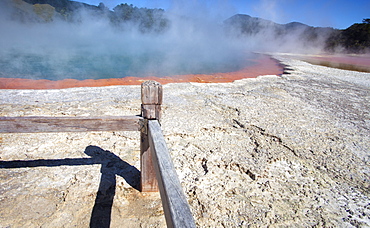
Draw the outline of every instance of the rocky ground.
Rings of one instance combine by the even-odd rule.
[[[198,227],[265,227],[269,226],[310,227],[370,227],[370,113],[370,74],[335,69],[311,65],[279,54],[278,59],[289,68],[283,76],[266,76],[255,79],[245,79],[232,83],[212,84],[185,83],[164,85],[164,98],[162,128],[176,168]],[[0,165],[8,168],[0,168],[0,227],[89,227],[90,222],[108,222],[113,227],[166,227],[159,195],[155,193],[141,193],[136,190],[139,171],[139,132],[93,132],[80,133],[0,134]],[[62,116],[135,115],[140,113],[140,86],[113,86],[97,88],[78,88],[58,90],[0,90],[0,116]],[[111,206],[98,197],[102,192],[115,198]]]

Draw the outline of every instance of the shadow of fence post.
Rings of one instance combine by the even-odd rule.
[[[90,224],[90,228],[109,228],[111,221],[111,214],[113,205],[113,201],[115,196],[116,190],[116,175],[122,176],[129,185],[134,188],[138,190],[139,178],[140,172],[134,167],[130,165],[126,162],[121,160],[119,157],[112,153],[104,150],[96,146],[89,146],[85,149],[85,153],[93,158],[96,157],[104,157],[105,159],[101,161],[101,176],[97,193],[95,200],[94,206],[91,215]]]
[[[136,168],[109,151],[103,150],[102,148],[95,146],[87,146],[85,152],[90,158],[76,158],[54,159],[23,160],[4,161],[0,161],[0,169],[6,169],[38,167],[78,166],[98,164],[102,166],[100,170],[101,174],[100,182],[90,220],[90,227],[95,228],[106,228],[110,227],[112,206],[116,187],[116,175],[122,176],[130,186],[138,190],[140,172]]]

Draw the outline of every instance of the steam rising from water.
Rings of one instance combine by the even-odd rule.
[[[112,78],[130,76],[168,76],[178,74],[191,74],[236,71],[247,65],[252,51],[258,50],[267,51],[278,50],[274,43],[281,45],[284,41],[276,42],[272,37],[267,45],[261,42],[261,37],[269,36],[268,32],[257,34],[248,38],[235,36],[229,31],[225,32],[221,21],[214,20],[216,14],[203,13],[189,14],[177,10],[171,11],[166,14],[170,22],[169,26],[164,32],[141,32],[136,23],[127,23],[114,27],[107,17],[97,17],[85,10],[80,11],[78,22],[69,22],[55,17],[52,22],[40,23],[21,22],[11,18],[12,14],[3,2],[0,12],[0,29],[1,33],[0,42],[0,77],[41,78],[55,80],[67,78],[84,79]],[[293,43],[288,40],[290,47],[294,47]]]

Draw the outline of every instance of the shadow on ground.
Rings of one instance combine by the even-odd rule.
[[[140,171],[133,166],[122,160],[117,156],[109,151],[103,150],[102,148],[95,146],[87,146],[84,152],[91,158],[77,158],[55,159],[24,160],[4,161],[0,161],[0,168],[7,169],[13,168],[36,167],[75,166],[101,164],[101,177],[99,186],[91,216],[90,223],[90,228],[105,228],[110,227],[112,207],[115,194],[116,184],[116,175],[123,177],[128,184],[135,189],[139,190],[140,176]]]

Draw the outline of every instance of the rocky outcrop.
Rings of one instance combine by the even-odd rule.
[[[53,20],[54,16],[56,13],[55,8],[48,4],[35,4],[33,7],[34,12],[41,18],[46,22],[49,22]]]
[[[5,0],[0,3],[1,10],[4,18],[25,23],[36,22],[41,23],[50,22],[57,18],[61,18],[61,15],[56,11],[54,7],[48,4],[31,4],[26,2],[22,0]]]

